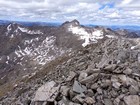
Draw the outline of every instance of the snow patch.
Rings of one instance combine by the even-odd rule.
[[[18,29],[25,33],[33,35],[34,34],[43,34],[41,31],[37,30],[38,31],[33,31],[29,30],[26,28],[18,27]]]
[[[114,38],[116,36],[110,35],[105,35],[109,38]]]
[[[13,33],[10,37],[10,38],[14,38],[14,37]]]
[[[132,46],[130,49],[132,50],[136,48],[136,46]]]
[[[7,56],[7,60],[11,59],[9,58],[11,57]]]
[[[84,28],[77,27],[73,27],[72,24],[68,29],[69,32],[70,30],[73,34],[82,35],[88,35],[88,34],[85,30]]]
[[[7,62],[6,60],[6,64],[9,64],[8,60]]]
[[[97,40],[100,39],[104,38],[103,33],[103,31],[101,30],[96,30],[92,32],[90,32],[90,33],[85,30],[84,28],[76,26],[77,27],[75,27],[71,25],[68,29],[68,31],[72,32],[74,34],[78,35],[80,38],[81,39],[86,41],[81,45],[84,47],[88,45],[92,42],[97,43]]]
[[[11,24],[7,26],[7,30],[8,32],[12,30],[11,25]]]
[[[25,55],[26,56],[30,59],[34,61],[35,63],[40,65],[44,65],[48,62],[55,59],[56,56],[59,56],[65,53],[65,51],[60,48],[57,48],[57,46],[55,46],[55,43],[56,37],[52,36],[48,37],[46,37],[46,38],[40,45],[33,47],[35,46],[33,46],[37,39],[38,40],[40,39],[38,38],[37,38],[29,40],[25,40],[24,44],[27,45],[25,48],[20,48],[22,47],[18,46],[18,50],[15,51],[15,53],[17,56],[18,57],[22,57],[23,59]],[[27,44],[32,44],[30,45]],[[25,61],[26,63],[26,60]]]

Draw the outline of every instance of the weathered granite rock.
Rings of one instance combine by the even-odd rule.
[[[127,77],[126,75],[118,75],[118,81],[124,85],[126,85]]]
[[[116,64],[110,64],[112,65],[108,65],[104,67],[104,71],[105,70],[113,72],[117,66]]]
[[[57,87],[56,84],[54,81],[50,81],[52,82],[48,82],[44,85],[43,85],[36,91],[34,101],[46,101],[53,102],[57,96],[58,95],[60,86],[58,85]]]
[[[74,102],[83,104],[84,103],[84,99],[87,97],[82,93],[82,94],[76,96],[71,100]]]
[[[77,93],[82,93],[86,91],[87,91],[87,89],[84,85],[80,85],[82,84],[77,81],[74,81],[73,87],[73,91]]]
[[[92,89],[88,89],[86,93],[86,95],[90,97],[94,96],[94,91],[93,93]]]
[[[61,86],[60,91],[60,93],[64,96],[68,96],[68,95],[70,88],[67,86]]]
[[[58,105],[79,105],[81,104],[75,103],[74,103],[69,100],[65,97],[63,97],[62,100],[61,99],[58,103]]]
[[[95,83],[91,85],[91,89],[97,90],[96,89],[98,88],[98,84],[96,83]]]
[[[70,71],[68,78],[67,77],[66,81],[71,81],[76,75],[76,73],[72,71]]]
[[[112,103],[111,99],[104,99],[104,104],[107,105],[113,105],[113,101]]]
[[[124,99],[125,104],[128,105],[140,105],[140,103],[139,96],[135,95],[128,95],[130,96],[125,96]]]
[[[139,91],[140,93],[140,90],[138,86],[137,85],[133,86],[135,85],[131,85],[129,88],[129,91],[131,95],[137,95],[138,93]]]
[[[89,105],[92,105],[96,102],[95,99],[94,99],[90,97],[86,97],[84,101]]]
[[[115,105],[120,105],[120,99],[118,98],[116,98],[113,103]]]
[[[86,78],[88,75],[86,72],[81,72],[78,79],[80,81]]]
[[[121,85],[121,83],[117,82],[113,82],[112,86],[116,88],[117,89],[119,89]]]
[[[127,69],[123,71],[123,73],[128,75],[132,73],[132,69],[128,68],[125,68]]]
[[[99,73],[95,73],[91,75],[84,79],[80,81],[82,84],[91,83],[89,82],[94,82],[98,79]]]

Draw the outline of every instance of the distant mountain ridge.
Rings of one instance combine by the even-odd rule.
[[[105,25],[100,25],[102,26],[110,28],[114,30],[127,29],[125,30],[136,31],[140,31],[140,26],[136,26],[132,25],[133,26],[129,25],[109,25],[111,26]],[[92,27],[96,27],[96,25],[88,24],[84,26],[87,26]]]
[[[33,26],[37,25],[38,26],[57,26],[57,27],[61,25],[63,23],[59,22],[28,22],[24,21],[26,22],[22,21],[24,22],[20,21],[12,21],[4,20],[0,20],[0,25],[3,25],[13,23],[13,22],[21,24],[25,26]],[[125,29],[126,29],[130,31],[140,31],[140,26],[134,25],[108,25],[110,26],[106,25],[100,25],[86,24],[82,24],[85,26],[91,27],[102,26],[110,28],[114,30]]]

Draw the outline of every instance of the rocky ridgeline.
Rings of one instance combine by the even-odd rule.
[[[15,90],[4,97],[1,101],[2,105],[10,105],[8,104],[15,105],[140,105],[140,51],[138,45],[136,49],[136,40],[140,39],[118,38],[116,39],[107,39],[93,45],[90,45],[78,51],[74,52],[69,55],[72,57],[68,60],[57,66],[54,70],[49,73],[44,77],[37,78],[32,80],[32,82],[19,84],[15,86]]]
[[[58,105],[140,105],[140,73],[139,68],[138,55],[139,51],[137,50],[130,50],[130,43],[126,41],[119,42],[119,39],[118,42],[115,40],[107,40],[109,41],[105,41],[104,45],[97,49],[100,49],[100,51],[95,49],[93,55],[97,53],[98,53],[98,56],[102,56],[98,63],[94,60],[90,62],[88,61],[86,57],[87,55],[88,59],[92,56],[89,54],[80,55],[82,56],[77,60],[81,62],[77,62],[72,63],[73,58],[72,60],[71,58],[71,63],[68,63],[69,67],[74,65],[75,64],[75,66],[80,65],[81,69],[76,69],[72,71],[69,71],[69,74],[67,78],[63,78],[66,76],[62,76],[63,80],[54,79],[54,81],[51,81],[46,83],[42,86],[35,92],[35,96],[33,100],[32,104],[35,103],[35,105],[44,105],[42,104],[49,105],[55,104]],[[86,62],[90,63],[86,68]],[[87,53],[90,51],[88,50],[87,50],[83,53]],[[118,44],[122,45],[122,49],[119,45]],[[101,52],[103,51],[107,51],[105,53]],[[89,49],[92,50],[94,49]]]

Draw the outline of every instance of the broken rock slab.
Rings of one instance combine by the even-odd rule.
[[[60,91],[63,96],[68,96],[68,94],[70,90],[71,89],[67,86],[61,86]]]
[[[112,71],[116,69],[115,68],[118,66],[116,64],[113,64],[105,66],[104,70],[108,71]]]
[[[113,105],[113,101],[112,103],[111,99],[104,99],[104,104],[107,105]]]
[[[128,95],[130,96],[125,96],[124,99],[125,104],[128,105],[140,105],[140,100],[138,95]]]
[[[72,100],[74,102],[83,104],[84,102],[85,97],[86,98],[85,94],[81,93],[83,94],[80,94],[74,97]]]
[[[81,105],[77,103],[74,103],[70,101],[65,97],[63,97],[62,100],[59,101],[57,105]]]
[[[68,78],[67,77],[66,81],[71,81],[76,75],[76,73],[72,71],[70,71]]]
[[[80,81],[83,85],[84,84],[96,81],[98,79],[99,73],[95,73],[91,75],[84,79]]]
[[[78,79],[80,82],[83,78],[84,79],[89,75],[85,72],[81,72]]]
[[[96,102],[94,98],[88,97],[87,98],[86,96],[85,101],[88,105],[92,105]]]
[[[74,92],[78,93],[82,93],[87,91],[87,89],[84,85],[80,85],[82,84],[77,81],[74,81],[73,90]]]
[[[59,92],[60,85],[56,86],[58,85],[53,81],[49,82],[47,82],[47,83],[43,85],[36,91],[34,101],[42,101],[53,102],[57,96]]]

